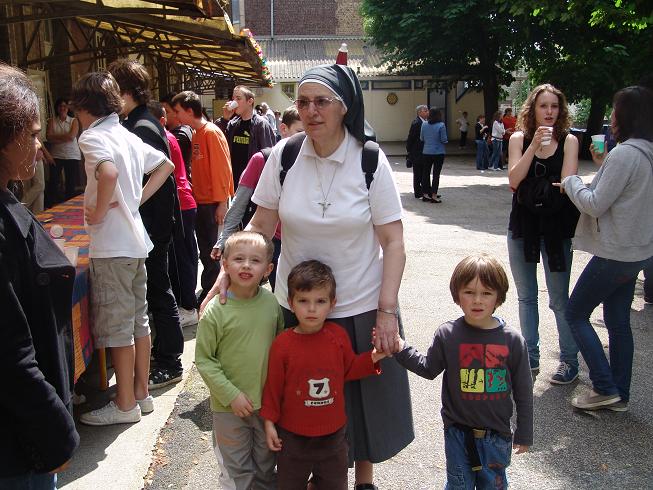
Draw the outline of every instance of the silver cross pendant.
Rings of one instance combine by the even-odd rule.
[[[325,213],[327,209],[331,204],[330,202],[326,201],[326,199],[325,199],[322,201],[316,203],[322,207],[322,218],[324,218],[325,217]]]

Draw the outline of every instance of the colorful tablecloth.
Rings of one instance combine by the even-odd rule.
[[[93,352],[93,343],[90,329],[89,308],[89,260],[88,256],[89,238],[85,231],[83,223],[83,195],[80,195],[45,211],[37,216],[37,217],[48,231],[54,224],[62,225],[64,231],[63,236],[67,245],[79,246],[79,252],[76,270],[76,275],[73,292],[72,311],[75,362],[74,377],[75,383],[90,363]]]

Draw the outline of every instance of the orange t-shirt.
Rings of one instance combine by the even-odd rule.
[[[211,204],[225,201],[234,194],[234,190],[229,148],[226,138],[220,129],[211,122],[208,122],[194,132],[192,140],[192,183],[194,196],[198,204]]]

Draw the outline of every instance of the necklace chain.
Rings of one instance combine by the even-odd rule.
[[[331,190],[338,167],[335,167],[326,194],[324,190],[321,177],[317,161],[315,161],[315,165],[316,173],[320,187],[323,199],[321,202],[316,203],[322,207],[322,218],[325,218],[325,214],[327,209],[332,203],[328,201],[328,197]]]

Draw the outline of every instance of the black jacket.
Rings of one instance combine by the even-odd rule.
[[[417,117],[411,123],[406,143],[407,156],[407,160],[413,162],[417,162],[420,157],[421,159],[424,143],[420,138],[421,129],[423,122],[421,118]]]
[[[170,241],[173,233],[183,234],[183,229],[181,223],[181,212],[174,175],[172,173],[165,182],[139,210],[146,230],[153,242],[161,242],[166,243]],[[143,142],[164,153],[170,161],[170,153],[165,132],[159,121],[149,112],[145,104],[135,107],[123,122],[123,126],[131,132],[140,137]],[[149,125],[138,125],[141,120],[149,121]],[[143,185],[147,182],[148,176],[144,176]],[[151,128],[155,126],[156,132]]]
[[[55,469],[70,459],[79,442],[72,415],[73,361],[72,334],[72,298],[75,270],[34,217],[7,190],[0,190],[0,301],[2,318],[0,322],[0,372],[4,381],[0,398],[0,477],[23,475],[32,471],[44,473]]]

